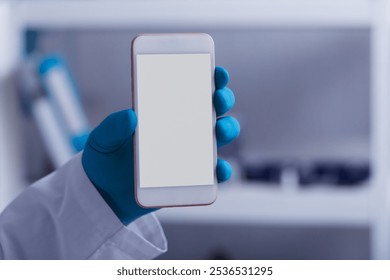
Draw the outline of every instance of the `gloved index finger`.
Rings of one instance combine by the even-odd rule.
[[[220,89],[225,88],[229,81],[229,75],[228,71],[225,68],[218,66],[215,69],[215,85],[216,89]]]

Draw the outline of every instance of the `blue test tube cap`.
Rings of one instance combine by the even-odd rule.
[[[45,74],[52,69],[59,66],[64,65],[63,60],[58,56],[47,56],[49,57],[44,57],[39,65],[39,69],[38,69],[40,74]]]

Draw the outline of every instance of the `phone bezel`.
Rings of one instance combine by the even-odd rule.
[[[212,84],[211,86],[212,90],[210,98],[211,102],[215,90],[214,79],[215,60],[214,49],[214,41],[210,35],[203,33],[163,33],[159,34],[141,34],[134,38],[131,45],[132,85],[133,108],[138,117],[137,94],[137,61],[136,56],[140,54],[192,54],[205,53],[210,54],[211,64],[210,72]],[[212,118],[213,124],[212,136],[213,134],[214,185],[185,186],[141,188],[139,184],[139,173],[138,164],[139,160],[138,145],[138,125],[133,136],[134,144],[134,178],[135,198],[140,207],[146,208],[206,205],[212,204],[216,200],[217,194],[217,176],[216,172],[217,156],[217,147],[215,131],[216,114],[213,106]]]

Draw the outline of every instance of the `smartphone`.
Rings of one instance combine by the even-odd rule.
[[[141,34],[133,40],[131,49],[133,106],[138,118],[138,123],[134,136],[134,181],[136,201],[142,208],[207,205],[216,201],[217,191],[216,165],[217,161],[215,127],[216,116],[212,102],[214,89],[214,42],[210,35],[202,33],[169,33],[167,34]]]

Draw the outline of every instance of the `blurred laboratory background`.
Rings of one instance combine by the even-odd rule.
[[[195,1],[159,0],[73,1],[0,1],[0,211],[28,185],[51,172],[76,150],[53,156],[54,131],[44,131],[49,125],[38,102],[49,87],[39,76],[39,60],[60,56],[67,67],[79,97],[72,99],[82,119],[92,129],[111,112],[132,107],[130,49],[131,40],[139,33],[154,32],[208,32],[215,40],[216,64],[227,68],[232,78],[229,86],[236,94],[236,105],[231,113],[241,122],[241,135],[235,142],[219,151],[221,157],[229,160],[234,168],[233,180],[220,186],[217,203],[207,207],[165,209],[158,212],[169,243],[169,250],[160,259],[355,259],[390,258],[390,226],[388,169],[390,161],[390,141],[389,86],[388,33],[386,0],[328,1],[281,0],[275,1],[229,0]]]

